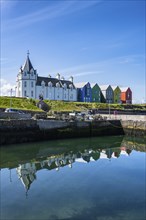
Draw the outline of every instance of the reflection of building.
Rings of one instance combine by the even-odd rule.
[[[26,189],[27,190],[29,190],[31,184],[34,180],[35,178],[36,180],[35,172],[36,174],[36,170],[35,163],[28,163],[20,165],[18,166],[20,167],[16,168],[17,172],[18,175]]]
[[[122,149],[116,148],[118,149],[110,149],[102,150],[104,149],[98,150],[94,150],[88,149],[90,150],[85,150],[82,152],[78,152],[74,153],[74,152],[65,153],[60,155],[43,158],[41,161],[37,160],[36,162],[32,163],[28,163],[20,165],[19,166],[17,169],[17,173],[22,182],[26,189],[28,191],[32,183],[36,178],[36,173],[37,171],[42,169],[46,169],[50,170],[55,169],[59,172],[60,168],[68,165],[71,169],[74,162],[78,162],[87,163],[92,161],[96,161],[99,159],[107,159],[116,158],[120,156],[118,155],[125,154],[130,154],[130,150],[129,150],[124,147],[120,148]]]

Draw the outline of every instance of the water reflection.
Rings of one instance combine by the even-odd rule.
[[[41,159],[34,162],[31,162],[23,164],[19,164],[19,165],[16,169],[18,177],[19,177],[23,185],[25,186],[26,190],[29,190],[30,186],[35,179],[36,179],[36,172],[42,169],[46,169],[50,170],[55,169],[58,171],[65,166],[69,166],[71,168],[73,167],[73,163],[77,162],[86,163],[92,162],[101,159],[106,159],[117,158],[123,155],[129,156],[132,150],[128,149],[127,148],[122,146],[122,147],[115,149],[116,148],[102,149],[93,150],[91,149],[86,149],[82,152],[78,152],[74,153],[72,152],[66,153],[59,155],[53,155],[49,157],[43,158],[39,158]]]
[[[6,168],[6,167],[10,169],[15,167],[19,179],[20,179],[26,190],[26,192],[29,190],[31,185],[36,178],[37,172],[43,169],[51,170],[55,169],[57,171],[66,166],[72,168],[74,163],[78,162],[82,163],[86,163],[93,162],[99,160],[106,159],[110,160],[113,158],[118,158],[122,155],[129,156],[133,150],[140,150],[145,152],[145,146],[143,142],[139,143],[135,141],[130,138],[125,138],[121,137],[117,137],[113,141],[108,138],[108,144],[105,140],[98,138],[98,147],[94,145],[96,144],[97,138],[93,138],[87,143],[88,139],[76,140],[72,141],[76,144],[76,147],[72,148],[70,140],[66,140],[59,142],[55,142],[55,146],[52,146],[53,142],[47,142],[41,143],[30,144],[11,146],[6,148],[2,147],[1,150],[1,168]],[[7,158],[3,158],[4,155],[7,155]],[[10,181],[12,181],[11,174],[10,176]],[[26,160],[28,162],[21,162]],[[113,148],[110,146],[116,146]],[[23,152],[25,148],[25,153]],[[13,158],[15,154],[15,159]],[[33,157],[30,156],[33,155]]]
[[[145,220],[145,205],[146,201],[145,194],[145,152],[146,152],[144,139],[137,139],[130,137],[108,137],[80,139],[74,139],[36,143],[6,146],[1,147],[1,158],[0,162],[1,174],[1,185],[0,189],[1,197],[1,215],[2,219],[9,220],[19,219],[24,220],[61,220],[65,219],[76,220],[113,220],[132,220]]]

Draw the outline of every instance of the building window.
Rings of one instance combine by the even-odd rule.
[[[87,88],[87,96],[90,96],[90,90],[91,89]]]
[[[26,91],[25,89],[24,94],[24,96],[27,96]]]
[[[60,84],[59,83],[56,83],[56,86],[59,90]]]
[[[43,80],[41,84],[42,88],[42,90],[45,86],[45,82]]]
[[[24,81],[24,87],[27,87],[27,83],[28,82]]]
[[[73,99],[73,94],[71,94],[70,97],[70,99]]]
[[[64,85],[64,89],[66,90],[67,89],[67,85],[65,83]]]
[[[27,72],[24,72],[24,76],[27,76]]]
[[[33,91],[31,91],[31,95],[33,98]]]
[[[33,80],[31,83],[31,87],[33,87]]]

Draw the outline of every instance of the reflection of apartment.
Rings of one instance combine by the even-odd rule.
[[[45,169],[51,170],[54,169],[59,170],[60,168],[68,165],[71,169],[73,163],[76,162],[82,162],[87,163],[92,161],[96,161],[99,159],[103,159],[118,158],[121,154],[128,155],[126,154],[130,154],[131,151],[125,148],[116,148],[118,149],[94,150],[84,150],[84,152],[80,152],[74,153],[71,152],[67,154],[63,154],[58,156],[54,156],[48,157],[46,159],[32,163],[28,163],[20,165],[18,166],[20,167],[16,168],[17,172],[18,175],[21,180],[22,183],[25,187],[28,192],[29,189],[31,184],[36,178],[36,173],[38,170]]]

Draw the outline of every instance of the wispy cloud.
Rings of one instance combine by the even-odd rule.
[[[96,74],[100,74],[104,72],[102,71],[89,71],[87,72],[79,72],[75,74],[74,73],[74,77],[82,76],[89,75],[91,75],[89,76]]]
[[[53,19],[73,13],[77,12],[75,11],[80,11],[92,6],[101,2],[102,1],[83,1],[85,2],[79,1],[64,1],[58,2],[57,0],[56,4],[48,6],[34,12],[26,14],[22,16],[14,18],[8,21],[6,27],[10,29],[11,28],[17,28],[27,26],[35,23],[40,21],[49,20]]]

